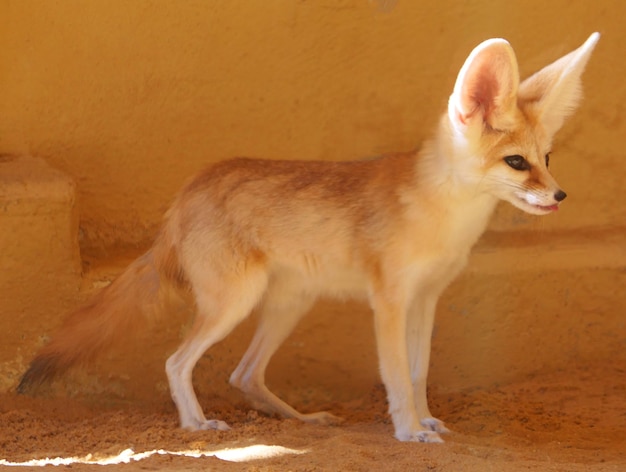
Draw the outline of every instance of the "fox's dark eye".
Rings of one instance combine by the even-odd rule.
[[[550,157],[550,153],[547,153],[545,156],[545,161],[546,167],[549,167]]]
[[[524,171],[529,170],[531,166],[528,162],[523,156],[517,155],[510,156],[504,157],[504,161],[512,168],[519,171]]]

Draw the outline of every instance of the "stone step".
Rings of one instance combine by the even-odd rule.
[[[57,313],[54,307],[60,307],[60,301],[75,299],[79,285],[81,267],[78,240],[78,213],[76,204],[74,183],[68,176],[50,167],[43,159],[27,156],[0,155],[0,342],[4,347],[0,352],[0,378],[10,382],[16,371],[23,368],[22,354],[30,357],[34,346],[41,343],[41,336],[66,313]],[[0,379],[0,390],[5,386]]]

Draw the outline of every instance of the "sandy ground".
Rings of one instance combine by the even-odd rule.
[[[302,411],[328,410],[346,419],[340,426],[319,426],[264,416],[251,409],[242,396],[227,384],[227,378],[241,355],[254,326],[253,319],[204,356],[195,372],[196,391],[208,417],[225,420],[233,427],[229,432],[188,432],[177,428],[177,414],[169,396],[162,365],[182,334],[180,324],[175,320],[143,339],[121,348],[86,370],[73,372],[33,397],[18,396],[10,392],[0,395],[0,466],[17,465],[71,464],[73,470],[100,469],[96,463],[115,463],[128,470],[367,471],[387,469],[394,471],[621,471],[626,469],[626,369],[619,354],[613,364],[591,365],[571,365],[566,371],[548,372],[505,385],[452,393],[439,385],[430,385],[431,410],[453,430],[444,444],[401,443],[393,438],[393,429],[388,415],[384,389],[378,380],[373,339],[345,337],[342,343],[329,343],[327,330],[313,319],[305,322],[275,357],[268,372],[268,382],[275,392]],[[95,271],[83,295],[101,286],[102,271]],[[353,320],[339,316],[342,331],[349,332]],[[109,270],[106,280],[120,269],[115,264]],[[309,356],[302,354],[302,344],[306,342]]]
[[[296,471],[328,470],[365,471],[387,469],[397,471],[516,471],[521,470],[570,471],[617,471],[626,469],[626,391],[623,366],[605,365],[549,374],[492,390],[432,396],[431,400],[436,414],[445,419],[454,430],[441,445],[401,443],[392,438],[392,427],[385,413],[386,407],[383,388],[379,385],[351,401],[321,405],[344,417],[345,424],[332,427],[307,425],[296,421],[265,417],[250,409],[244,402],[223,397],[201,398],[212,414],[229,422],[234,428],[227,432],[188,432],[178,429],[174,406],[162,395],[158,395],[160,401],[122,404],[113,404],[102,398],[27,398],[7,394],[0,397],[0,450],[5,463],[26,463],[34,459],[77,457],[93,461],[114,457],[129,448],[137,454],[158,450],[166,451],[122,466],[129,470],[205,470]],[[286,448],[283,455],[267,458],[246,458],[245,452],[254,452],[254,445],[274,445]],[[75,463],[72,468],[78,471],[99,466]],[[211,455],[225,449],[240,449],[230,454],[217,453],[222,459]],[[202,453],[208,457],[190,457]],[[189,455],[176,455],[184,451]]]

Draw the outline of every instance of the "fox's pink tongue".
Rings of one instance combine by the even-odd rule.
[[[558,204],[554,204],[554,205],[547,206],[546,208],[552,211],[557,211],[559,210],[559,206]]]

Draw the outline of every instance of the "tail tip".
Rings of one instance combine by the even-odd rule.
[[[41,385],[53,379],[59,371],[58,360],[55,356],[39,356],[32,361],[28,369],[21,378],[16,390],[17,394],[26,394],[33,393]]]

